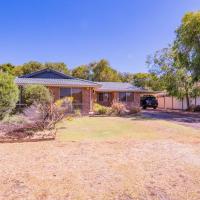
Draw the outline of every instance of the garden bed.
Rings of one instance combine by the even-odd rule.
[[[56,131],[57,130],[46,130],[42,131],[37,131],[33,132],[29,131],[25,132],[16,131],[10,132],[6,132],[0,131],[0,143],[6,143],[23,142],[31,142],[44,141],[53,140],[55,139]]]

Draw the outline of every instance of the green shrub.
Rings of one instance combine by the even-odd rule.
[[[49,104],[52,100],[53,99],[51,94],[49,90],[49,89],[42,85],[28,85],[30,86],[26,86],[24,90],[24,94],[23,92],[25,103],[29,106],[33,104],[33,103],[44,104]]]
[[[15,107],[19,97],[19,92],[18,88],[14,82],[13,79],[13,77],[5,73],[0,73],[0,120],[1,120],[10,114]]]
[[[103,106],[99,104],[95,103],[94,106],[94,108],[93,109],[95,114],[103,115],[108,114],[109,114],[111,109],[109,107]]]

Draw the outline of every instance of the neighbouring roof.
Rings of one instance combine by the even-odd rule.
[[[108,91],[106,92],[113,91],[121,91],[124,92],[122,91],[130,92],[128,91],[133,92],[146,92],[148,91],[142,88],[138,87],[137,87],[131,84],[131,83],[115,82],[96,82],[102,86],[96,90],[100,92]]]

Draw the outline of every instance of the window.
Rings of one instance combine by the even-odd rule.
[[[71,88],[60,88],[60,98],[69,97],[71,97]]]
[[[126,100],[127,102],[131,102],[134,101],[134,94],[129,92],[130,93],[126,93]]]
[[[99,93],[98,96],[98,100],[99,102],[103,102],[103,93]]]
[[[101,102],[108,102],[111,98],[111,94],[107,93],[98,93],[98,101]]]
[[[72,92],[73,102],[75,104],[82,104],[82,89],[78,88],[72,88]]]
[[[82,103],[82,89],[80,88],[60,88],[60,98],[69,97],[73,97],[73,108],[76,109],[81,109]]]
[[[134,97],[133,93],[127,92],[120,92],[119,95],[119,101],[124,102],[129,102],[134,101]]]
[[[120,92],[119,95],[119,101],[124,102],[126,102],[126,92]]]

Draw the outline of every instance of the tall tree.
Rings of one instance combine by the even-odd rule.
[[[8,73],[9,74],[13,75],[14,71],[13,73],[15,66],[9,63],[5,63],[7,64],[1,64],[0,67],[0,72]]]
[[[176,97],[180,99],[186,98],[187,106],[188,109],[190,106],[190,97],[192,97],[196,94],[197,95],[200,88],[199,89],[196,83],[193,79],[191,72],[183,62],[180,58],[179,52],[178,52],[176,48],[166,48],[159,51],[157,51],[154,56],[149,59],[148,63],[151,68],[150,70],[156,74],[162,81],[164,87],[169,94],[170,95]]]
[[[52,69],[66,74],[70,74],[70,72],[65,63],[61,62],[48,62],[44,64],[44,68]]]
[[[30,61],[30,62],[24,64],[20,66],[17,66],[14,71],[15,71],[15,75],[19,76],[21,75],[28,74],[33,72],[38,71],[44,68],[43,64],[39,62],[34,61]]]
[[[85,65],[80,65],[82,66],[79,66],[73,69],[72,72],[72,76],[83,79],[89,80],[91,76],[90,70],[89,66]]]
[[[192,75],[195,80],[200,80],[200,11],[196,12],[190,12],[186,14],[185,15],[182,20],[181,24],[176,31],[175,47],[177,50],[179,54],[179,62],[190,70],[191,70]]]
[[[60,62],[62,63],[57,62],[59,63],[55,63],[49,62],[44,64],[36,61],[31,61],[29,62],[19,66],[16,66],[13,70],[13,74],[16,76],[24,75],[27,74],[41,70],[46,68],[51,69],[53,69],[60,72],[67,74],[71,73],[70,72],[65,64],[65,63]]]
[[[14,83],[13,78],[12,76],[7,73],[4,73],[0,72],[0,120],[1,120],[10,114],[15,107],[18,100],[19,91],[17,85]]]
[[[110,66],[107,60],[102,59],[102,60],[99,61],[93,68],[93,79],[94,81],[107,82],[115,82],[120,81],[120,78],[118,72],[112,68]]]
[[[120,78],[122,82],[127,82],[132,83],[133,82],[133,78],[134,74],[127,72],[123,72],[125,73],[119,73]]]

